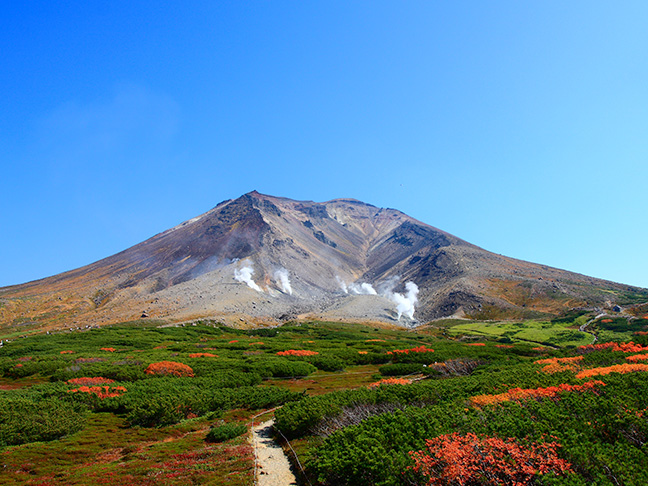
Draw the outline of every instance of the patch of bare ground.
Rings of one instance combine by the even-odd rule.
[[[273,438],[272,430],[274,423],[274,418],[252,427],[252,440],[255,451],[256,461],[256,473],[255,481],[258,486],[282,486],[297,485],[296,478],[291,469],[289,461],[280,445]]]

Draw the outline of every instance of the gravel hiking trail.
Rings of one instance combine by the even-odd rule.
[[[256,484],[259,486],[281,486],[298,485],[295,476],[291,470],[290,464],[282,448],[272,437],[272,430],[274,423],[273,419],[252,427],[252,439],[257,460],[256,475]]]

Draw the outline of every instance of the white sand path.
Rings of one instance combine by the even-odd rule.
[[[252,428],[252,439],[257,460],[256,483],[259,486],[282,486],[297,485],[297,481],[291,469],[290,464],[282,448],[272,437],[272,429],[274,422],[273,418]]]

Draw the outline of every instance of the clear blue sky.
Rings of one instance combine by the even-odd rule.
[[[0,286],[19,283],[79,267],[115,253],[215,206],[219,202],[254,190],[278,196],[319,201],[351,196],[377,206],[395,208],[491,251],[607,279],[648,287],[648,27],[648,1],[506,1],[373,1],[143,2],[131,0],[104,2],[5,1],[0,6]]]

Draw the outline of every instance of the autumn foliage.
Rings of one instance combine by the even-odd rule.
[[[396,350],[391,351],[386,353],[389,354],[395,355],[402,354],[419,353],[430,352],[434,352],[434,349],[428,348],[422,345],[422,346],[417,347],[408,349]]]
[[[373,388],[377,387],[381,385],[406,385],[411,384],[411,380],[403,378],[386,378],[374,383],[369,384],[367,388]]]
[[[627,343],[622,343],[612,342],[582,346],[578,346],[578,351],[582,353],[604,350],[619,351],[627,353],[631,352],[634,353],[639,353],[644,351],[648,351],[648,346],[644,346],[635,343],[631,341]]]
[[[504,393],[491,395],[486,394],[471,397],[471,403],[476,406],[482,406],[500,403],[515,400],[523,400],[537,398],[552,398],[563,392],[580,391],[584,391],[596,388],[598,386],[605,386],[605,383],[598,380],[594,380],[580,385],[561,384],[557,386],[552,386],[545,388],[525,389],[517,388],[513,388]]]
[[[576,378],[585,378],[594,376],[605,375],[612,373],[622,373],[620,374],[642,371],[648,371],[648,364],[631,364],[625,363],[623,364],[614,365],[606,367],[600,367],[584,370],[580,372],[576,375]]]
[[[557,358],[552,358],[542,359],[534,362],[537,364],[542,364],[546,365],[541,369],[545,373],[551,374],[559,372],[568,371],[574,371],[578,369],[575,364],[583,360],[583,356],[575,356],[577,357]]]
[[[83,393],[94,394],[103,399],[113,397],[117,397],[127,391],[125,387],[121,386],[109,387],[111,386],[82,386],[76,389],[69,390],[69,393]]]
[[[67,383],[74,385],[88,386],[92,386],[110,384],[114,382],[114,380],[102,377],[81,377],[79,378],[73,378],[67,381]]]
[[[318,355],[319,353],[315,351],[305,350],[294,350],[290,350],[282,351],[275,353],[279,356],[309,356]]]
[[[181,363],[169,361],[161,361],[163,362],[153,363],[146,368],[145,373],[155,375],[171,375],[181,377],[193,377],[194,375],[192,368],[187,365]]]
[[[218,357],[217,355],[210,353],[193,353],[188,355],[191,358],[210,357]]]
[[[440,436],[434,439],[426,441],[427,450],[413,451],[409,454],[416,464],[411,468],[424,476],[427,485],[439,486],[452,485],[502,485],[521,486],[531,484],[535,476],[552,473],[560,475],[571,472],[571,465],[566,461],[559,458],[556,451],[560,446],[557,442],[521,444],[514,438],[503,439],[487,436],[481,436],[471,433],[464,435],[453,433]]]
[[[103,347],[99,350],[110,352],[115,352],[116,350],[116,348],[110,347]]]
[[[648,360],[648,354],[640,354],[638,355],[634,355],[628,356],[627,355],[626,360],[633,362]]]

